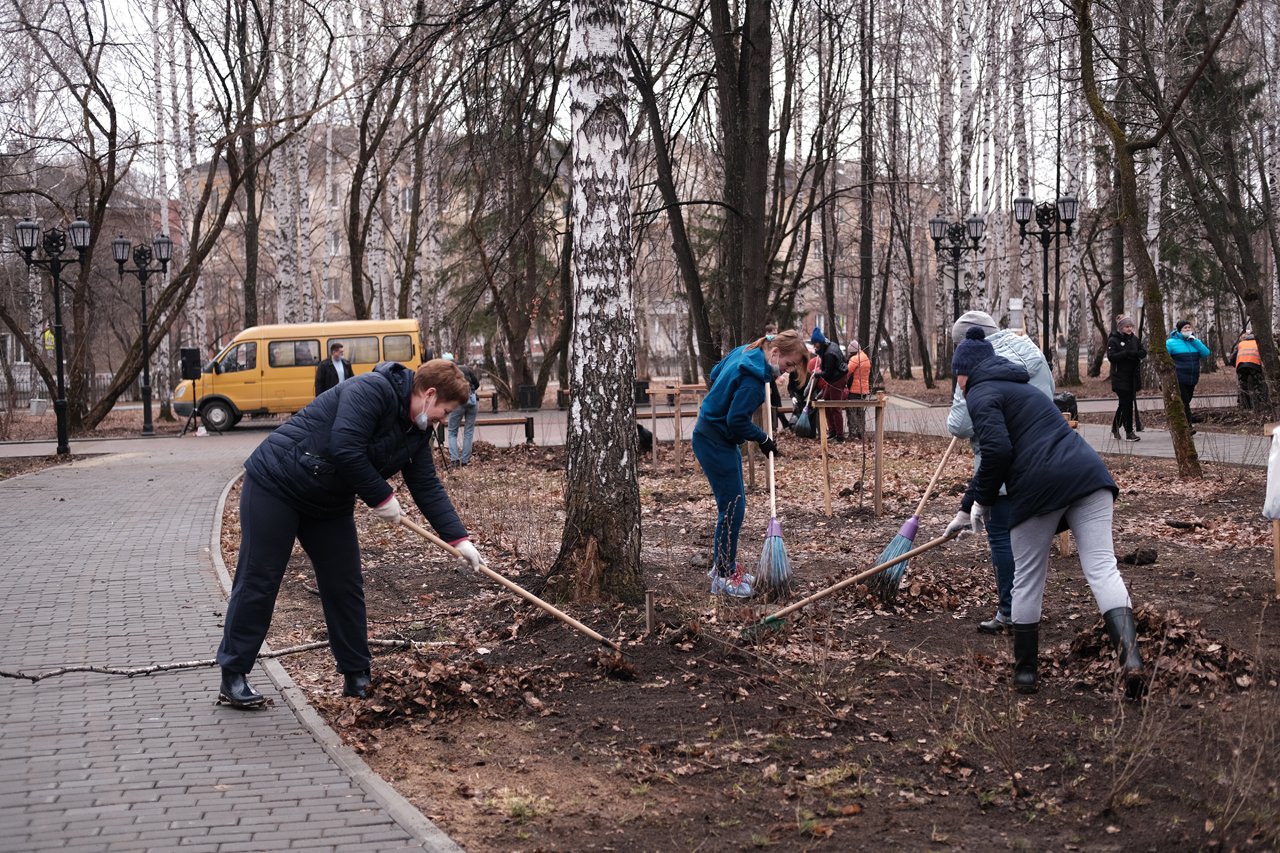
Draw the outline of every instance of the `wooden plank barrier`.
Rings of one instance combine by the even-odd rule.
[[[833,516],[830,463],[828,453],[827,423],[822,410],[830,409],[875,408],[875,421],[873,455],[873,505],[875,517],[883,515],[883,488],[882,481],[885,420],[884,414],[887,403],[887,394],[880,392],[870,399],[814,400],[810,405],[815,409],[818,421],[823,475],[825,513],[829,517]]]

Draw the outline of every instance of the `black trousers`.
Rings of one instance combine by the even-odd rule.
[[[1189,425],[1192,421],[1191,404],[1195,389],[1195,384],[1187,384],[1179,382],[1179,390],[1185,416]]]
[[[1116,417],[1113,421],[1123,428],[1127,434],[1133,434],[1133,415],[1136,399],[1136,392],[1129,390],[1116,390],[1118,405]]]
[[[249,673],[268,632],[276,599],[296,538],[312,561],[329,636],[329,643],[339,670],[345,673],[368,670],[371,659],[368,643],[366,611],[357,534],[353,515],[319,519],[308,517],[245,476],[240,501],[241,541],[236,573],[225,616],[223,639],[217,653],[218,665],[236,673]]]

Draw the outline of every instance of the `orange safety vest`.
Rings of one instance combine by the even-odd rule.
[[[865,395],[869,393],[869,384],[871,365],[869,358],[864,351],[860,351],[850,356],[848,360],[848,388],[851,393]]]
[[[1253,364],[1261,367],[1261,362],[1258,347],[1256,340],[1242,340],[1238,342],[1236,360],[1235,364],[1237,368],[1243,364]]]

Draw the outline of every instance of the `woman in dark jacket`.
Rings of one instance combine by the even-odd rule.
[[[1083,571],[1118,654],[1129,697],[1136,698],[1143,690],[1143,667],[1137,646],[1135,621],[1127,588],[1117,568],[1112,535],[1113,502],[1119,491],[1098,454],[1068,425],[1054,403],[1028,384],[1029,376],[1023,367],[996,357],[981,328],[974,327],[956,349],[952,369],[965,399],[981,454],[979,466],[946,533],[978,532],[1004,483],[1010,504],[1010,536],[1015,565],[1012,604],[1015,667],[1014,688],[1027,694],[1038,690],[1037,657],[1042,600],[1047,576],[1049,549],[1055,534],[1069,528],[1074,534]]]
[[[1141,386],[1140,372],[1142,360],[1147,357],[1147,353],[1134,331],[1134,323],[1131,317],[1121,315],[1116,318],[1116,328],[1108,337],[1107,357],[1111,363],[1110,379],[1112,388],[1118,398],[1118,407],[1113,423],[1112,435],[1115,439],[1120,440],[1119,427],[1124,426],[1125,440],[1135,442],[1141,440],[1134,432],[1133,416],[1136,403],[1136,394]]]
[[[356,495],[381,519],[395,525],[401,514],[400,504],[387,478],[399,472],[418,506],[439,535],[461,551],[473,569],[481,565],[480,557],[436,475],[430,452],[430,430],[468,397],[471,386],[454,363],[432,359],[414,371],[397,363],[381,363],[372,372],[334,386],[273,432],[247,460],[240,502],[241,538],[237,568],[224,622],[224,635],[216,656],[222,671],[219,700],[237,708],[253,708],[266,701],[246,680],[268,631],[279,587],[296,539],[312,561],[328,630],[329,645],[344,679],[344,695],[364,699],[370,682],[367,625],[354,508]]]

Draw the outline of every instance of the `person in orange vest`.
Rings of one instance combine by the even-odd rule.
[[[863,352],[857,340],[850,340],[848,347],[848,369],[847,376],[849,396],[852,399],[868,399],[870,395],[871,362],[867,354]],[[865,408],[851,408],[846,410],[849,436],[853,438],[861,438],[864,432],[865,420]]]
[[[1235,366],[1239,388],[1238,401],[1242,408],[1253,409],[1266,403],[1268,398],[1258,346],[1254,334],[1246,330],[1241,336],[1229,357],[1229,362]]]

